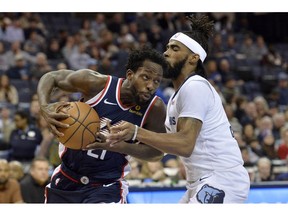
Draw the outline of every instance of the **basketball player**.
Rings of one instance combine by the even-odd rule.
[[[128,59],[126,75],[126,79],[102,74],[88,69],[84,69],[75,71],[67,70],[52,71],[42,76],[38,84],[38,92],[41,109],[42,114],[48,123],[51,131],[57,136],[64,136],[56,129],[61,127],[65,128],[69,126],[58,121],[67,118],[67,114],[56,113],[59,106],[64,106],[67,102],[50,103],[50,95],[55,88],[70,92],[81,92],[83,96],[83,101],[95,109],[101,118],[100,134],[108,133],[107,124],[111,125],[119,123],[122,119],[128,121],[140,127],[143,127],[156,132],[165,132],[164,124],[166,108],[165,104],[155,93],[160,84],[163,76],[163,72],[167,65],[163,55],[149,48],[145,48],[142,50],[136,50],[131,53]],[[128,161],[130,156],[149,161],[160,160],[164,156],[162,152],[146,145],[138,144],[133,144],[134,139],[127,142],[123,142],[117,147],[110,150],[109,146],[105,149],[77,150],[68,149],[60,143],[59,146],[59,152],[62,162],[55,170],[51,178],[51,183],[47,186],[45,203],[126,203],[126,196],[128,192],[128,186],[124,179],[130,170]],[[104,136],[99,135],[100,138]]]
[[[164,77],[172,80],[173,85],[175,92],[170,99],[167,106],[167,112],[165,124],[167,133],[157,133],[136,127],[132,123],[124,122],[117,126],[110,127],[111,133],[107,137],[107,142],[115,146],[119,140],[128,140],[133,136],[139,141],[156,148],[161,151],[180,156],[185,167],[187,179],[187,191],[180,201],[180,203],[243,203],[247,198],[250,186],[249,177],[246,170],[243,166],[243,162],[238,144],[234,137],[219,96],[211,84],[207,81],[203,67],[203,63],[207,55],[208,45],[208,38],[212,35],[213,23],[209,21],[208,16],[187,16],[191,24],[192,30],[188,32],[179,32],[171,37],[164,55],[169,64],[167,73],[164,72]]]

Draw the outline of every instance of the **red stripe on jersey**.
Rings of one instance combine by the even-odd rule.
[[[104,88],[102,91],[102,93],[99,98],[95,101],[91,103],[87,103],[91,106],[94,106],[96,104],[104,97],[107,92],[109,88],[110,82],[111,84],[112,77],[110,76],[108,76],[108,78]]]
[[[144,123],[145,124],[147,117],[149,114],[154,105],[159,98],[158,96],[155,96],[150,103],[149,106],[146,111],[144,115],[141,123],[141,127],[143,127]]]

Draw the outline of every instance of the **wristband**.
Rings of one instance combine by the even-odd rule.
[[[132,139],[133,142],[135,142],[137,135],[139,126],[138,128],[138,125],[135,125],[135,128],[134,133]]]

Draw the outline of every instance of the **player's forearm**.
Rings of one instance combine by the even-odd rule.
[[[139,128],[136,138],[139,141],[166,153],[173,154],[185,157],[189,157],[191,154],[193,150],[193,145],[191,141],[187,136],[187,135],[180,133],[157,133],[141,128]]]
[[[40,105],[45,105],[49,103],[50,101],[50,96],[52,92],[52,91],[55,87],[54,79],[52,75],[53,74],[46,73],[48,74],[43,75],[39,81],[37,89],[37,92],[39,100]]]
[[[160,151],[149,146],[144,144],[133,144],[125,142],[126,143],[122,145],[122,148],[121,153],[123,153],[139,159],[147,161],[157,161],[161,160],[164,154]]]

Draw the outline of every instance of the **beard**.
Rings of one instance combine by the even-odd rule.
[[[168,63],[168,67],[166,71],[164,71],[163,76],[164,78],[177,79],[181,72],[183,67],[184,67],[185,64],[187,59],[189,58],[187,57],[181,61],[178,62],[173,66]]]

